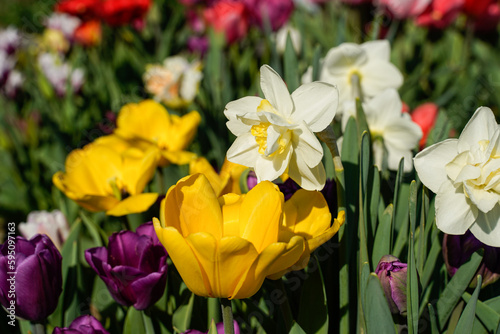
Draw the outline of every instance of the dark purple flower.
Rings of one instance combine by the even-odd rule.
[[[331,212],[337,212],[336,182],[332,180],[327,180],[324,187],[321,191],[327,202]],[[292,196],[297,190],[301,189],[299,185],[296,182],[289,178],[284,183],[278,184],[280,191],[285,195],[285,201],[292,197]]]
[[[188,38],[187,45],[189,51],[193,53],[197,53],[201,55],[202,56],[208,51],[209,45],[209,41],[207,37],[203,36],[192,36]]]
[[[482,248],[484,249],[484,254],[482,262],[475,277],[480,274],[483,278],[483,287],[496,281],[500,276],[500,248],[488,246],[480,242],[469,230],[463,235],[451,235],[445,234],[443,240],[443,256],[449,275],[453,276],[460,266],[469,260],[469,259],[474,252]],[[475,278],[471,283],[471,287],[475,287],[477,283]]]
[[[407,285],[407,264],[403,263],[397,258],[391,255],[385,255],[380,260],[375,271],[379,278],[391,311],[394,314],[406,315],[407,307],[407,299],[406,295]]]
[[[90,315],[83,315],[73,320],[73,321],[68,328],[58,328],[60,327],[55,328],[52,334],[109,334],[102,325],[97,319]]]
[[[148,222],[137,228],[137,232],[121,231],[110,236],[108,248],[104,247],[91,248],[85,251],[85,258],[92,268],[106,284],[112,296],[118,303],[128,306],[132,305],[139,310],[143,310],[154,304],[163,294],[166,284],[167,262],[167,253],[155,234],[152,223]]]
[[[59,297],[62,291],[62,259],[61,255],[49,237],[39,234],[28,240],[22,237],[13,238],[10,236],[0,249],[0,303],[6,308],[9,315],[14,315],[32,321],[39,321],[44,319],[54,311],[57,305]]]
[[[220,322],[216,324],[216,326],[218,334],[224,334],[224,326],[223,322]],[[203,332],[196,330],[190,329],[183,333],[184,334],[206,334],[209,332]],[[240,330],[237,322],[234,319],[234,334],[240,334]]]

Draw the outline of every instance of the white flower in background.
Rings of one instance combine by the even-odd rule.
[[[72,40],[75,30],[79,27],[81,23],[80,19],[74,16],[69,15],[65,13],[53,13],[50,17],[45,20],[45,26],[49,29],[60,31],[64,36],[67,40]]]
[[[399,95],[395,89],[387,89],[366,102],[362,103],[363,109],[365,113],[368,126],[371,134],[373,146],[374,162],[380,170],[384,168],[384,157],[387,156],[387,168],[393,170],[397,170],[402,157],[404,157],[404,171],[408,172],[412,170],[412,161],[413,155],[412,150],[416,148],[422,135],[421,129],[417,124],[413,122],[409,114],[402,112],[402,102]],[[342,126],[344,131],[350,115],[355,117],[356,113],[355,101],[344,103],[344,113],[342,121]]]
[[[66,93],[66,89],[69,79],[73,91],[78,91],[82,86],[84,79],[84,74],[82,69],[71,69],[69,64],[65,63],[60,55],[55,55],[51,53],[43,53],[38,56],[38,63],[40,68],[45,76],[52,85],[58,96],[64,96]]]
[[[227,104],[224,113],[229,120],[227,124],[230,131],[238,137],[227,152],[227,159],[232,162],[253,168],[259,181],[267,180],[272,181],[286,173],[303,188],[309,190],[319,190],[323,188],[326,180],[324,167],[322,163],[323,151],[322,146],[314,134],[323,130],[329,126],[335,115],[338,104],[338,91],[335,86],[321,82],[315,82],[307,84],[301,86],[290,95],[285,84],[279,75],[269,65],[263,65],[260,70],[261,74],[260,85],[266,99],[253,96],[244,97]]]
[[[21,44],[21,36],[18,29],[9,26],[5,29],[0,29],[0,51],[3,51],[8,54],[12,54],[18,49]]]
[[[17,92],[21,87],[24,82],[24,78],[20,72],[15,70],[11,71],[5,83],[4,89],[6,95],[12,98],[15,97],[15,96]]]
[[[152,94],[157,101],[162,101],[167,107],[176,108],[186,106],[193,101],[198,91],[199,84],[203,76],[201,70],[201,64],[199,61],[189,62],[183,57],[179,56],[165,58],[163,65],[147,65],[145,73],[143,77],[147,91]]]
[[[482,106],[475,113],[465,127],[458,139],[449,139],[426,148],[415,156],[414,161],[416,170],[420,179],[424,185],[436,194],[436,223],[438,228],[447,234],[462,235],[469,229],[476,238],[485,244],[496,247],[500,247],[500,128],[491,109]]]
[[[300,32],[296,29],[287,24],[286,24],[277,31],[275,35],[276,49],[281,54],[285,53],[287,38],[289,34],[292,42],[292,45],[296,53],[300,53],[301,47],[301,43],[302,41]]]
[[[0,84],[4,82],[8,77],[10,72],[14,69],[16,61],[15,60],[12,56],[10,56],[4,51],[0,49]]]
[[[51,211],[53,212],[41,211],[34,211],[28,214],[27,221],[26,223],[20,223],[18,227],[21,234],[27,239],[29,239],[37,234],[46,234],[52,241],[59,250],[61,250],[63,244],[69,234],[69,227],[66,218],[62,212],[58,210]]]
[[[352,43],[344,43],[329,50],[322,62],[319,80],[337,85],[339,88],[341,106],[343,102],[353,100],[357,97],[357,88],[353,80],[353,74],[358,76],[363,98],[366,100],[382,92],[388,88],[398,89],[403,84],[403,77],[401,73],[390,61],[390,43],[386,40],[378,40],[364,43],[360,45]],[[312,69],[309,69],[302,78],[303,83],[312,81]]]

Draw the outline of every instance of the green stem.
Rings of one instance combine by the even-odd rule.
[[[223,318],[224,330],[224,334],[234,334],[234,330],[233,315],[232,311],[231,302],[230,300],[225,298],[220,298],[222,313]]]
[[[31,332],[34,334],[45,334],[46,332],[45,328],[45,324],[40,322],[31,322]]]
[[[283,302],[280,305],[280,307],[284,321],[287,334],[288,333],[288,331],[289,333],[293,323],[293,317],[289,302],[282,278],[274,281],[277,288],[281,291],[284,298]]]
[[[146,334],[154,334],[155,332],[151,317],[151,315],[149,309],[147,309],[141,311],[143,322]]]

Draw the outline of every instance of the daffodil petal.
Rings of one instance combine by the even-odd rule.
[[[303,189],[310,190],[320,190],[324,187],[326,180],[326,175],[323,164],[319,163],[318,165],[311,169],[302,158],[294,153],[291,158],[290,161],[288,173],[291,178],[300,185]]]
[[[493,209],[486,213],[482,212],[478,212],[478,216],[476,221],[470,228],[471,233],[480,241],[490,246],[495,247],[500,247],[500,230],[498,226],[500,218],[500,205],[496,205]]]
[[[324,130],[332,121],[337,111],[339,100],[339,94],[336,86],[322,82],[314,82],[312,83],[303,85],[296,89],[291,95],[295,108],[291,116],[295,123],[305,122],[312,132],[318,132]]]
[[[291,113],[293,109],[293,102],[288,89],[282,79],[271,67],[267,65],[263,65],[260,70],[261,77],[260,84],[263,93],[265,97],[271,104],[277,110],[286,118],[290,117]]]
[[[472,145],[477,145],[481,141],[490,139],[498,128],[498,125],[491,109],[486,107],[479,107],[464,128],[458,140],[457,148],[458,154],[471,149]]]
[[[294,130],[293,143],[296,155],[301,157],[308,167],[313,168],[319,164],[322,160],[323,156],[323,148],[317,137],[305,126],[303,122],[299,127],[300,128]]]
[[[403,76],[397,67],[386,61],[375,59],[377,60],[371,60],[364,65],[362,69],[361,86],[364,94],[368,96],[374,96],[383,91],[388,87],[397,89],[403,84]]]
[[[259,146],[256,141],[254,136],[250,132],[237,137],[227,152],[227,158],[229,161],[249,167],[255,167],[256,160],[258,159],[260,155],[258,151]]]
[[[436,223],[438,228],[442,231],[449,234],[460,235],[465,233],[474,222],[478,214],[478,210],[474,205],[470,205],[467,201],[464,193],[462,187],[455,188],[451,180],[447,180],[440,187],[436,197]]]
[[[262,98],[254,96],[247,96],[231,102],[227,104],[224,111],[224,115],[230,120],[236,120],[238,116],[242,116],[248,113],[252,113],[256,112],[262,100]]]
[[[384,39],[385,40],[381,40],[367,41],[359,46],[368,54],[370,59],[380,59],[389,62],[390,60],[390,45],[389,41]]]
[[[457,156],[457,147],[458,139],[448,139],[431,146],[418,153],[414,158],[414,165],[420,179],[425,186],[435,193],[437,193],[442,184],[448,180],[448,178],[445,166]]]

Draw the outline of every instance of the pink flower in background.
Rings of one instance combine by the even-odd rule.
[[[424,147],[428,136],[436,121],[438,113],[438,107],[436,104],[429,102],[430,103],[425,103],[419,106],[411,113],[411,117],[414,122],[419,125],[422,131],[423,135],[419,143],[420,150]]]
[[[292,0],[243,0],[247,6],[252,22],[261,27],[265,27],[267,19],[272,30],[275,31],[281,27],[287,22],[293,11],[294,5]]]
[[[69,234],[69,226],[65,216],[60,210],[55,210],[51,212],[43,211],[33,211],[28,214],[27,218],[27,222],[18,224],[19,230],[25,239],[30,239],[37,234],[43,234],[47,235],[58,249],[61,250],[63,245]]]
[[[75,30],[81,25],[81,21],[78,17],[74,16],[64,13],[52,13],[51,16],[46,19],[45,24],[46,28],[56,30],[61,32],[67,40],[72,40]]]
[[[443,29],[449,25],[455,20],[463,6],[465,0],[433,0],[428,6],[416,19],[416,24],[420,26],[432,27],[434,28]]]
[[[246,35],[249,27],[248,18],[245,5],[241,2],[222,0],[217,2],[211,7],[205,9],[203,15],[207,25],[212,26],[217,32],[224,32],[228,43],[233,43]]]
[[[394,17],[399,20],[417,16],[423,12],[432,0],[377,0],[376,3],[377,6],[384,8]]]

